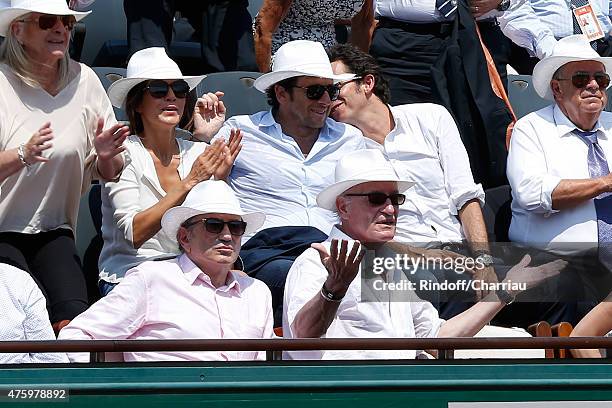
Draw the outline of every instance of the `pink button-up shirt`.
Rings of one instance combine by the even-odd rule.
[[[59,340],[96,339],[211,339],[234,338],[248,339],[273,337],[273,321],[270,291],[264,283],[255,279],[230,272],[225,286],[214,288],[208,275],[203,272],[185,255],[171,260],[145,262],[127,272],[125,279],[107,295],[77,317],[59,333]],[[124,361],[197,360],[215,360],[219,361],[265,359],[265,352],[125,352]],[[71,361],[87,362],[90,357],[87,353],[68,354]]]

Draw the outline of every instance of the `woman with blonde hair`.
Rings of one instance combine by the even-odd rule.
[[[48,301],[50,317],[56,331],[88,307],[85,282],[74,242],[74,237],[80,197],[94,178],[115,179],[123,168],[123,142],[128,134],[128,128],[117,124],[112,107],[97,76],[91,69],[70,59],[68,53],[71,30],[76,22],[88,14],[71,10],[64,0],[11,0],[10,5],[0,8],[0,35],[6,37],[0,48],[0,179],[6,178],[0,183],[0,260],[11,261],[30,273],[37,281]]]
[[[184,76],[175,62],[167,56],[164,47],[154,47],[137,51],[129,60],[126,78],[114,82],[108,89],[109,98],[115,106],[125,109],[130,122],[131,134],[125,144],[130,158],[119,180],[105,183],[102,190],[102,232],[104,244],[99,261],[100,279],[99,284],[101,293],[105,295],[122,280],[126,271],[147,260],[163,259],[179,254],[176,238],[167,236],[161,229],[161,217],[170,208],[182,204],[189,192],[201,182],[212,178],[219,179],[226,178],[239,151],[241,138],[239,131],[233,131],[227,145],[222,139],[210,145],[176,138],[176,128],[184,115],[187,95],[205,76]],[[215,94],[209,93],[197,101],[193,119],[195,139],[210,140],[223,123],[225,109]]]

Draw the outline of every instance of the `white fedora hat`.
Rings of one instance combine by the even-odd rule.
[[[127,95],[132,88],[143,81],[154,79],[168,80],[177,79],[183,79],[189,84],[190,90],[196,87],[207,75],[193,76],[183,76],[177,63],[170,58],[163,47],[152,47],[136,51],[130,58],[126,72],[126,77],[112,83],[107,92],[111,103],[116,107],[121,108],[125,108],[125,102]]]
[[[263,93],[271,86],[285,79],[300,76],[318,77],[322,78],[331,79],[335,82],[349,80],[354,78],[355,74],[346,74],[334,75],[329,58],[322,44],[318,42],[303,40],[296,40],[284,44],[278,49],[273,58],[272,71],[261,76],[255,80],[254,87]]]
[[[79,21],[88,15],[92,11],[84,12],[80,12],[70,9],[65,0],[11,0],[10,2],[4,1],[5,4],[10,4],[0,9],[0,36],[6,37],[11,23],[16,19],[31,12],[35,12],[44,14],[59,15],[72,15]]]
[[[247,213],[242,210],[239,202],[232,190],[224,181],[216,180],[208,180],[198,184],[189,192],[182,205],[174,207],[166,211],[162,218],[161,223],[163,231],[170,237],[176,237],[179,227],[187,220],[192,217],[197,215],[210,213],[231,214],[240,216],[247,224],[245,233],[248,234],[255,231],[262,226],[265,220],[265,215],[260,212]]]
[[[380,150],[374,149],[365,149],[349,153],[340,159],[335,168],[335,183],[331,185],[319,193],[317,197],[317,203],[319,207],[334,211],[336,210],[336,198],[349,189],[357,185],[368,182],[397,182],[399,192],[403,192],[407,190],[415,184],[413,181],[404,180],[400,180],[390,162],[385,158]]]
[[[587,38],[581,34],[577,34],[560,39],[555,46],[550,56],[544,58],[536,64],[533,71],[532,82],[535,90],[543,99],[554,100],[550,82],[554,73],[562,66],[570,62],[592,60],[601,62],[605,67],[607,73],[612,73],[612,58],[608,57],[602,57],[591,47]]]

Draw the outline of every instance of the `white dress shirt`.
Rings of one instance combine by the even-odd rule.
[[[573,34],[573,13],[569,6],[570,0],[529,0],[518,2],[499,18],[500,25],[502,32],[516,44],[526,49],[531,55],[541,59],[551,54],[557,40]],[[609,16],[609,11],[610,4],[609,0],[589,0],[591,4],[605,36],[612,30],[612,23]]]
[[[374,0],[375,14],[379,17],[385,17],[404,22],[427,24],[427,23],[448,22],[452,21],[453,17],[445,18],[436,7],[436,0]],[[497,10],[493,10],[476,19],[479,21],[491,19],[504,13]],[[512,4],[521,0],[510,0]]]
[[[595,209],[593,200],[588,200],[570,209],[556,210],[552,209],[552,192],[562,179],[591,179],[588,168],[588,145],[578,136],[573,133],[576,127],[561,111],[556,104],[529,114],[518,121],[513,130],[508,157],[507,174],[512,190],[512,220],[509,232],[509,236],[512,241],[530,244],[539,248],[551,248],[550,244],[565,243],[590,243],[597,247],[598,235]],[[594,128],[597,132],[598,143],[603,150],[611,167],[612,149],[612,113],[602,112],[600,117]]]
[[[390,301],[362,302],[361,273],[359,273],[350,286],[345,296],[340,303],[338,310],[324,337],[329,338],[427,338],[436,337],[444,320],[440,319],[436,310],[429,302],[421,301],[414,293],[415,302]],[[321,262],[319,254],[315,249],[309,248],[296,259],[289,271],[285,285],[283,308],[283,335],[287,338],[296,338],[291,328],[296,316],[303,306],[319,293],[329,274]],[[321,351],[303,351],[285,352],[284,357],[290,359],[331,359],[335,360],[358,359],[415,359],[419,351],[412,350],[323,350]],[[349,249],[354,241],[336,226],[331,231],[329,239],[324,243],[329,252],[332,238],[349,240]],[[392,293],[385,292],[390,298]]]
[[[215,138],[221,137],[228,139],[232,128],[240,128],[243,136],[241,152],[236,159],[228,181],[240,201],[243,210],[247,212],[258,211],[265,213],[266,221],[261,229],[284,226],[312,226],[327,234],[338,219],[335,213],[318,207],[315,198],[319,192],[334,182],[334,174],[337,161],[349,152],[364,148],[365,144],[361,132],[354,127],[327,119],[309,154],[305,157],[295,140],[290,136],[283,134],[281,128],[269,110],[248,116],[238,116],[228,119]],[[243,244],[253,235],[243,237]]]
[[[179,254],[176,237],[169,237],[161,230],[136,249],[133,245],[133,219],[140,212],[158,203],[166,194],[159,181],[152,158],[138,136],[132,135],[123,143],[127,150],[125,167],[118,181],[104,183],[102,190],[102,233],[104,244],[99,260],[100,279],[112,283],[118,283],[123,277],[126,271],[146,260],[157,259]],[[178,168],[179,177],[183,179],[187,177],[195,160],[205,149],[207,144],[177,139],[180,157]]]
[[[122,282],[106,296],[97,302],[62,329],[58,338],[62,340],[80,340],[93,339],[98,340],[121,339],[141,340],[186,339],[257,339],[273,337],[273,321],[270,291],[264,283],[249,277],[230,272],[225,285],[216,289],[212,284],[210,278],[185,255],[171,260],[145,262],[128,272]],[[265,359],[265,352],[217,352],[170,351],[166,352],[124,352],[124,361],[211,360],[219,361]],[[88,362],[88,353],[69,353],[70,361]]]
[[[395,241],[418,244],[437,242],[459,242],[465,237],[457,214],[467,201],[477,198],[484,206],[484,193],[480,184],[475,184],[466,151],[453,118],[444,107],[436,104],[424,103],[390,107],[396,126],[386,137],[383,146],[370,139],[365,140],[369,148],[380,148],[391,162],[400,179],[416,181],[415,186],[405,192],[407,199],[400,209],[396,230]]]
[[[37,285],[27,272],[7,264],[0,264],[0,308],[2,312],[0,322],[0,341],[37,340],[56,340],[50,322],[46,307],[46,300]],[[68,359],[64,353],[0,353],[0,364],[33,363],[67,363]]]

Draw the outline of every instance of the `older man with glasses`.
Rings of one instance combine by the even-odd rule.
[[[610,277],[612,229],[612,178],[609,165],[612,154],[612,114],[603,111],[607,102],[607,88],[610,82],[609,72],[612,68],[612,58],[601,57],[591,48],[587,38],[581,35],[573,35],[560,40],[549,57],[543,59],[535,67],[533,77],[534,88],[541,97],[555,102],[551,105],[520,119],[514,128],[510,145],[507,172],[513,194],[512,211],[513,215],[509,233],[510,240],[574,257],[570,265],[582,273],[584,286],[580,287],[586,305],[593,305],[610,292],[612,281]]]
[[[245,237],[248,241],[243,246],[241,253],[245,271],[268,284],[272,291],[276,324],[280,323],[283,290],[286,274],[294,259],[313,242],[324,240],[336,221],[334,213],[316,206],[316,194],[333,182],[333,173],[337,161],[347,153],[364,147],[363,137],[357,129],[328,118],[331,104],[339,95],[338,82],[352,79],[354,75],[335,75],[323,46],[316,42],[301,40],[286,43],[275,53],[272,71],[259,77],[254,84],[255,88],[267,94],[272,110],[230,118],[215,137],[229,139],[232,128],[239,128],[242,133],[242,149],[235,161],[228,181],[246,211],[259,211],[266,214],[266,222],[256,235]]]
[[[105,339],[190,339],[269,338],[273,336],[271,298],[270,292],[264,284],[231,269],[237,258],[242,235],[257,229],[265,221],[265,215],[255,212],[244,212],[234,194],[224,181],[208,181],[200,183],[190,191],[183,203],[166,211],[161,221],[163,232],[178,242],[183,254],[170,260],[148,261],[130,270],[120,284],[108,295],[77,317],[60,332],[59,340]],[[215,360],[219,361],[264,359],[263,352],[131,352],[123,355],[125,361],[196,360]],[[77,353],[68,355],[71,361],[87,361],[89,356]]]
[[[284,297],[283,336],[291,338],[402,338],[465,337],[474,335],[520,292],[558,273],[565,263],[557,261],[530,268],[527,255],[497,284],[498,289],[462,313],[446,321],[441,319],[431,303],[419,299],[413,286],[420,285],[405,274],[406,268],[385,250],[385,244],[393,240],[400,206],[407,197],[403,194],[415,183],[399,178],[392,166],[379,149],[367,149],[349,154],[340,160],[335,171],[335,182],[318,194],[317,201],[321,207],[337,212],[340,221],[333,229],[325,242],[315,244],[296,259],[288,275]],[[293,359],[379,359],[414,358],[420,355],[418,350],[328,350],[324,351],[297,351],[286,354]]]

